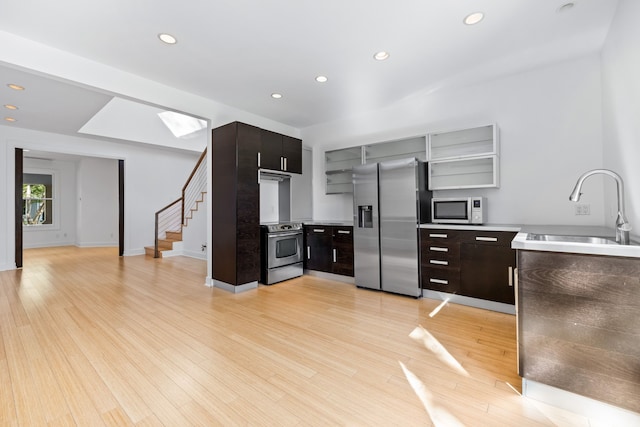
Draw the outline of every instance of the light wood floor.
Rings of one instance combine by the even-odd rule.
[[[513,316],[449,304],[432,317],[428,316],[439,303],[358,289],[354,286],[307,276],[236,295],[203,286],[207,265],[202,261],[182,257],[155,259],[142,256],[119,258],[115,249],[81,249],[71,247],[27,250],[23,270],[0,272],[0,426],[43,426],[154,425],[177,426],[249,425],[490,426],[588,425],[589,421],[519,397],[520,380],[516,372],[515,320]]]

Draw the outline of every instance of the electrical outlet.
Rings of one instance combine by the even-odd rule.
[[[576,204],[575,207],[575,215],[590,215],[590,205],[588,204]]]

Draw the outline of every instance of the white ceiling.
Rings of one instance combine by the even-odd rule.
[[[568,0],[327,0],[321,2],[308,0],[137,0],[56,0],[0,0],[0,30],[35,41],[301,129],[313,125],[357,115],[390,105],[416,92],[487,79],[596,51],[601,48],[617,5],[617,0],[574,0],[575,6],[563,12],[557,12]],[[36,120],[67,121],[78,129],[105,100],[104,95],[86,93],[87,108],[59,109],[54,93],[48,93],[51,111],[58,109],[59,117],[50,117],[43,113]],[[466,15],[479,10],[485,12],[485,19],[474,27],[461,23]],[[156,36],[166,31],[177,37],[178,43],[172,46],[162,44]],[[381,49],[392,54],[386,62],[374,61],[373,54]],[[65,105],[75,104],[74,90],[64,94]],[[321,73],[330,80],[322,85],[313,79]],[[269,95],[274,92],[283,93],[283,99],[275,100]]]

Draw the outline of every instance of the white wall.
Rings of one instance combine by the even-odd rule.
[[[302,157],[302,175],[292,174],[291,181],[291,221],[301,221],[313,219],[313,173],[312,150],[303,146]]]
[[[274,180],[261,179],[260,186],[260,223],[275,222],[279,222],[279,182]]]
[[[24,173],[50,173],[54,175],[53,190],[54,194],[53,225],[29,226],[23,226],[23,248],[32,248],[73,245],[76,241],[76,165],[74,161],[47,160],[24,158]],[[13,202],[12,193],[11,194],[11,202]]]
[[[0,223],[0,264],[4,269],[15,268],[14,249],[13,209],[14,171],[14,148],[18,147],[41,151],[53,151],[84,156],[125,160],[125,255],[144,254],[144,246],[152,245],[154,238],[154,213],[179,197],[181,193],[181,189],[198,159],[199,153],[174,150],[148,148],[144,146],[103,141],[32,131],[0,125],[0,164],[6,179],[0,183],[0,210],[3,214],[4,221]]]
[[[76,245],[82,247],[111,246],[118,246],[119,219],[118,178],[118,160],[94,158],[83,158],[78,161],[77,178],[77,234]]]
[[[640,236],[640,56],[640,27],[637,22],[640,12],[640,3],[636,0],[620,0],[616,14],[602,52],[603,72],[603,85],[604,167],[614,170],[622,176],[626,185],[626,199],[627,217],[633,228],[632,234]],[[607,215],[606,220],[608,224],[614,223],[616,214],[616,192],[615,185],[612,181],[606,183],[607,193]]]
[[[385,109],[352,119],[303,129],[304,144],[312,144],[314,152],[313,209],[315,220],[352,220],[352,197],[347,195],[324,195],[324,150],[424,135],[430,132],[497,123],[500,133],[500,161],[501,173],[500,188],[468,191],[462,190],[435,193],[439,196],[459,194],[482,195],[488,198],[488,221],[493,223],[602,225],[604,217],[602,181],[594,177],[580,202],[591,204],[591,216],[574,216],[574,204],[567,199],[578,177],[584,171],[602,166],[602,124],[601,67],[599,54],[592,55],[470,86],[427,93],[417,93]]]
[[[183,245],[183,254],[190,257],[202,259],[206,259],[207,255],[207,248],[202,250],[203,245],[206,246],[208,241],[207,222],[208,215],[206,199],[205,199],[204,203],[199,203],[197,211],[193,213],[193,217],[188,222],[187,226],[183,227],[182,231]]]

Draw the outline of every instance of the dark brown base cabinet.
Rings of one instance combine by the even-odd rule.
[[[519,374],[524,378],[614,405],[638,413],[640,412],[640,267],[639,258],[632,258],[524,250],[518,250],[518,316]]]
[[[345,226],[307,225],[305,229],[305,267],[306,269],[336,274],[353,277],[353,227]]]
[[[496,232],[443,229],[421,229],[421,258],[422,288],[508,304],[515,304],[514,279],[516,260],[516,252],[509,247],[516,233],[510,232]]]

